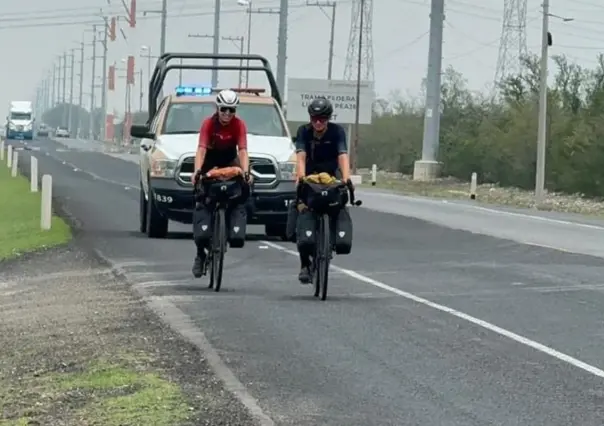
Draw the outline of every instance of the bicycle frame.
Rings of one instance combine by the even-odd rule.
[[[203,192],[206,202],[209,197],[209,202],[205,203],[207,207],[211,206],[211,219],[212,233],[210,239],[210,247],[204,266],[204,276],[207,271],[208,266],[211,266],[209,288],[213,288],[217,293],[221,287],[224,261],[224,256],[227,250],[226,214],[233,200],[240,196],[226,196],[228,185],[225,183],[233,181],[224,181],[225,185],[221,187],[221,191],[225,192],[224,198],[220,195],[218,199],[213,199]],[[197,196],[204,186],[213,183],[220,183],[220,181],[203,177],[197,176],[197,182],[194,188]],[[242,179],[236,178],[235,181]]]
[[[315,223],[315,234],[317,239],[312,261],[311,273],[315,286],[315,290],[314,297],[321,295],[321,300],[326,300],[328,283],[329,269],[330,263],[333,258],[334,243],[331,239],[331,228],[332,216],[326,211],[312,211]],[[336,186],[339,189],[347,188],[349,195],[349,203],[354,206],[360,206],[363,202],[355,199],[354,189],[351,183],[341,183]],[[300,183],[297,189],[297,194],[296,205],[301,199],[302,191],[304,183]]]

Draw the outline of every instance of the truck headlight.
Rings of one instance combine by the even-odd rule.
[[[10,122],[9,125],[9,129],[13,129],[14,130],[16,129],[16,125],[14,123]]]
[[[283,162],[279,163],[279,169],[281,177],[282,180],[289,181],[295,181],[296,179],[296,163],[294,162]]]
[[[161,159],[154,159],[151,164],[150,171],[150,177],[169,178],[174,178],[177,165],[177,160]]]

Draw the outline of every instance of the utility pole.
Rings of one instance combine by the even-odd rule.
[[[428,63],[426,96],[422,153],[422,161],[416,161],[414,167],[414,180],[431,180],[437,177],[439,173],[439,165],[437,158],[439,145],[440,127],[441,76],[442,62],[442,51],[444,16],[444,0],[431,0],[429,54]]]
[[[94,127],[95,97],[95,90],[96,68],[96,63],[97,29],[97,25],[93,25],[93,31],[92,56],[91,84],[90,110],[89,121],[89,139],[94,141]]]
[[[66,94],[67,70],[67,54],[65,51],[63,54],[63,70],[62,93],[62,101],[63,107],[62,122],[63,126],[67,128],[68,124],[67,123],[67,114],[68,114],[66,106],[67,97]]]
[[[58,61],[58,62],[55,66],[55,75],[56,79],[55,82],[56,86],[54,90],[55,96],[54,102],[55,101],[54,107],[56,107],[60,102],[60,86],[61,66],[60,58],[59,56]]]
[[[251,40],[252,20],[252,12],[251,5],[252,7],[252,2],[250,1],[248,9],[248,24],[247,45],[247,55],[251,55]],[[249,70],[250,69],[246,70],[246,88],[249,88]],[[247,66],[249,69],[250,65],[250,61],[248,58],[247,62]]]
[[[54,108],[55,104],[56,92],[56,81],[57,73],[56,68],[56,63],[53,63],[52,74],[52,78],[51,99],[51,108]]]
[[[103,51],[102,74],[103,78],[102,87],[101,100],[103,115],[103,120],[101,124],[101,141],[105,141],[106,132],[107,112],[107,65],[108,43],[108,37],[109,25],[107,17],[103,17],[104,21],[104,30]]]
[[[251,44],[251,26],[252,20],[251,18],[252,14],[260,14],[281,15],[281,11],[277,9],[271,8],[267,8],[251,9],[252,2],[248,2],[249,6],[246,12],[249,14],[248,31],[248,35],[247,54],[250,54]],[[246,88],[249,88],[250,79],[249,76],[250,72],[248,68],[246,71]],[[278,74],[277,79],[279,90],[282,88],[279,85],[279,76]],[[247,67],[250,68],[250,62],[248,59],[247,63]],[[278,60],[278,67],[277,71],[279,75],[279,57]],[[281,34],[281,24],[279,30],[279,34]],[[278,42],[281,43],[280,37]],[[278,47],[280,48],[280,43]]]
[[[144,95],[143,88],[143,70],[144,69],[140,68],[139,75],[139,86],[140,90],[139,104],[139,112],[142,112],[143,110],[143,99]]]
[[[277,85],[282,97],[285,97],[286,81],[287,44],[288,30],[288,12],[289,0],[281,0],[280,5],[280,12],[278,32],[278,44],[277,67]]]
[[[544,201],[545,191],[545,173],[546,151],[546,136],[547,104],[547,76],[548,72],[547,68],[549,41],[549,0],[543,0],[542,35],[541,56],[540,73],[540,86],[539,107],[537,153],[536,174],[535,193],[537,207]]]
[[[364,12],[365,4],[365,0],[361,0],[361,8],[358,53],[357,71],[356,94],[355,123],[353,145],[351,151],[352,152],[351,171],[353,175],[357,175],[357,155],[359,142],[360,104],[360,91],[362,71],[362,59],[364,18],[365,14]]]
[[[162,56],[165,52],[166,41],[167,19],[167,0],[162,0],[161,17],[161,25],[160,48],[160,56]]]
[[[82,112],[84,108],[83,103],[83,95],[84,73],[84,65],[85,59],[84,54],[85,50],[84,46],[84,42],[82,40],[80,50],[80,62],[79,85],[79,99],[78,103],[79,107],[78,114],[78,123],[77,134],[79,138],[82,136]]]
[[[70,82],[69,105],[69,114],[68,125],[67,127],[71,133],[73,130],[73,102],[74,80],[75,58],[75,49],[71,49],[71,57]]]
[[[216,56],[219,52],[220,32],[220,18],[221,4],[221,0],[215,0],[214,26],[213,45],[213,52]],[[218,70],[213,68],[212,73],[212,87],[218,87]],[[214,58],[213,63],[214,67],[218,67],[218,60]]]
[[[234,42],[235,44],[239,49],[241,55],[243,55],[244,51],[244,38],[243,36],[240,36],[236,37],[222,37],[223,40],[228,40]],[[243,75],[243,71],[241,68],[239,71],[239,82],[238,87],[241,88],[242,86]],[[243,68],[243,60],[240,60],[240,67]],[[236,42],[239,42],[239,45],[237,46]]]
[[[330,44],[329,51],[328,74],[328,80],[332,80],[333,70],[334,49],[335,41],[335,34],[336,12],[337,4],[335,1],[319,2],[311,2],[307,0],[307,6],[319,7],[323,13],[327,16],[327,15],[323,9],[324,7],[328,7],[332,8],[331,19],[330,17],[331,25]]]

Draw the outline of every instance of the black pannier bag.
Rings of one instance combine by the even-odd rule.
[[[292,202],[288,207],[288,212],[286,228],[286,237],[288,241],[292,242],[296,242],[296,231],[298,215],[298,207],[296,202]]]
[[[298,247],[309,249],[313,248],[316,240],[316,227],[315,218],[312,212],[307,209],[303,209],[302,211],[298,211],[297,217],[296,232],[296,240]]]
[[[350,213],[346,208],[342,208],[332,222],[331,228],[332,228],[331,240],[334,244],[336,254],[341,255],[348,255],[351,251],[353,236],[353,225]]]
[[[245,205],[239,204],[231,208],[228,220],[228,238],[230,247],[235,248],[240,248],[244,247],[245,242],[247,218],[247,213]]]
[[[304,199],[307,206],[312,210],[321,213],[329,213],[337,212],[345,203],[342,189],[338,185],[307,183],[306,182],[304,190]]]
[[[240,181],[234,180],[229,180],[225,181],[212,181],[207,184],[205,190],[206,195],[211,201],[224,200],[236,200],[242,196],[242,185]]]
[[[207,207],[202,204],[198,202],[195,207],[193,214],[193,229],[194,237],[195,241],[207,241],[211,238],[213,230],[211,220],[211,211]]]

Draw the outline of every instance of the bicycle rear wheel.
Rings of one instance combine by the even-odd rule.
[[[216,292],[220,291],[222,280],[224,259],[224,255],[226,250],[226,228],[225,211],[223,208],[219,208],[215,214],[213,228],[212,243],[211,247],[212,255],[210,285],[210,289],[213,286]]]
[[[329,219],[329,215],[322,215],[319,219],[319,231],[317,237],[317,247],[315,259],[315,268],[314,272],[315,278],[315,297],[321,296],[321,300],[326,301],[328,285],[328,277],[330,258],[330,253],[331,247],[330,240]]]

